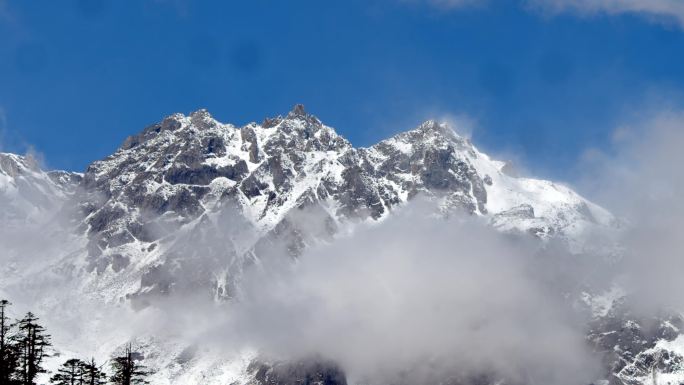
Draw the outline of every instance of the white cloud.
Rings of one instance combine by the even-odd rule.
[[[419,202],[410,205],[379,225],[359,226],[348,237],[306,253],[294,268],[250,271],[244,281],[244,297],[232,310],[228,326],[220,329],[234,335],[224,338],[239,346],[242,341],[275,358],[296,359],[317,353],[340,364],[347,374],[363,383],[431,383],[447,377],[486,374],[520,383],[540,383],[562,385],[590,382],[597,373],[580,326],[576,324],[561,296],[544,286],[539,279],[552,273],[536,263],[536,243],[507,238],[474,218],[440,220],[427,216],[434,208]]]
[[[554,14],[568,11],[577,12],[584,15],[605,14],[613,15],[627,13],[640,14],[661,22],[673,21],[684,26],[684,2],[680,0],[529,0],[528,3],[535,8]]]
[[[571,12],[584,16],[603,14],[613,15],[622,14],[638,14],[658,22],[675,23],[684,27],[684,1],[678,0],[519,0],[521,5],[526,6],[534,11],[539,11],[552,15]],[[442,10],[451,10],[487,3],[487,0],[399,0],[403,2],[423,3]]]
[[[0,19],[4,19],[4,18],[8,17],[7,4],[5,0],[0,0]]]
[[[650,313],[663,308],[684,309],[684,300],[681,295],[681,272],[684,268],[684,261],[681,257],[681,241],[684,237],[684,175],[680,166],[684,163],[684,111],[674,110],[666,110],[641,117],[619,127],[613,136],[615,147],[607,152],[592,150],[585,156],[583,169],[587,170],[586,184],[591,184],[594,196],[621,218],[626,219],[626,228],[619,242],[624,250],[625,257],[623,266],[626,285],[642,311]]]
[[[430,0],[431,4],[438,7],[448,8],[452,8],[466,6],[482,2],[479,0]]]
[[[469,6],[478,5],[487,1],[485,0],[399,0],[405,3],[423,3],[438,9],[445,10],[450,10]]]
[[[17,22],[15,17],[13,13],[12,13],[8,4],[8,1],[4,0],[0,0],[0,24],[6,24],[12,27],[16,26]]]
[[[7,126],[7,116],[5,110],[1,105],[0,107],[0,151],[3,151],[4,145],[4,138],[6,134]]]

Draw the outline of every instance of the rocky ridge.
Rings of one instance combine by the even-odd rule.
[[[593,226],[610,226],[611,216],[604,210],[581,197],[565,186],[545,181],[506,175],[504,162],[492,160],[446,125],[431,121],[367,148],[356,148],[299,105],[286,115],[239,127],[218,122],[204,109],[188,115],[175,114],[131,137],[112,155],[89,166],[83,177],[79,205],[85,216],[83,225],[88,239],[87,269],[101,274],[128,275],[127,270],[143,271],[138,292],[115,294],[166,293],[174,286],[178,289],[209,281],[215,296],[230,296],[230,276],[247,259],[253,259],[275,248],[284,247],[291,256],[297,257],[307,245],[333,236],[341,224],[351,221],[381,220],[397,207],[419,196],[436,201],[444,215],[461,212],[484,217],[501,230],[529,233],[542,238],[557,235],[570,239]],[[189,271],[192,258],[206,258],[217,247],[227,251],[204,271]],[[196,246],[191,249],[175,247],[180,233],[184,243]],[[220,267],[226,270],[217,280],[215,271]],[[195,277],[192,283],[180,283],[189,276]],[[188,242],[188,239],[204,239],[200,242]]]

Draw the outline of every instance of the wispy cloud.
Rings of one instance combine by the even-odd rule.
[[[570,12],[583,16],[590,16],[600,14],[614,15],[623,14],[633,14],[643,16],[657,22],[674,23],[684,28],[684,1],[678,0],[520,0],[519,4],[535,12],[541,12],[552,15]],[[487,0],[399,0],[403,2],[422,3],[438,9],[449,11],[465,7],[487,3]]]
[[[5,0],[0,0],[0,20],[3,20],[10,19],[10,14],[7,7],[7,1]]]
[[[401,2],[408,3],[415,3],[413,4],[422,3],[438,9],[445,10],[451,10],[471,6],[478,5],[487,2],[487,0],[400,0]]]
[[[582,15],[588,15],[605,14],[612,15],[630,13],[644,16],[660,22],[675,22],[684,28],[684,2],[680,0],[529,0],[528,4],[537,9],[554,14],[565,12],[575,12]]]
[[[680,276],[675,272],[681,272],[684,266],[681,256],[681,240],[684,235],[684,202],[681,198],[684,193],[684,176],[681,171],[684,155],[681,150],[684,145],[684,111],[666,109],[627,122],[616,129],[613,138],[615,147],[609,151],[591,150],[585,157],[583,166],[587,173],[585,183],[592,183],[595,197],[621,218],[625,218],[628,224],[620,242],[624,248],[627,285],[642,310],[650,313],[659,308],[684,309],[684,301],[680,294]]]
[[[1,105],[0,107],[0,151],[2,151],[4,147],[4,139],[6,134],[7,126],[7,118],[5,110]]]
[[[9,2],[6,0],[0,0],[0,24],[4,24],[8,25],[12,27],[16,26],[17,22],[15,15],[11,10],[9,6]]]
[[[469,6],[479,3],[483,3],[483,0],[429,0],[430,3],[435,6],[445,8],[454,8],[458,7]]]

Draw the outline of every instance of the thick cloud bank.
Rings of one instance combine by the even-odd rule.
[[[291,359],[316,353],[341,364],[352,376],[371,380],[399,381],[399,374],[407,382],[437,381],[452,376],[460,377],[485,374],[522,383],[569,384],[590,382],[595,374],[581,328],[574,324],[561,297],[544,287],[532,267],[538,254],[534,244],[500,234],[474,218],[445,220],[429,217],[430,207],[415,203],[383,223],[355,228],[352,234],[330,245],[312,250],[291,267],[283,269],[255,269],[245,280],[244,298],[232,309],[229,328],[245,343],[252,344],[277,358]]]
[[[622,283],[644,311],[649,312],[664,308],[680,312],[684,307],[681,274],[684,269],[684,255],[681,250],[684,237],[684,158],[684,113],[677,111],[666,111],[644,117],[615,131],[614,140],[615,148],[609,153],[589,152],[586,169],[594,171],[587,178],[595,197],[624,221],[624,229],[618,241],[622,249],[624,259],[619,272],[623,279]]]

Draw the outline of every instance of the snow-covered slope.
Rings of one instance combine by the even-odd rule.
[[[49,268],[62,257],[62,253],[51,253],[72,240],[82,238],[72,232],[72,223],[67,224],[55,218],[70,220],[69,215],[61,210],[67,202],[71,202],[75,195],[81,180],[81,174],[62,171],[43,171],[34,157],[30,155],[24,156],[0,152],[0,297],[5,287],[19,283],[26,277]],[[72,249],[79,249],[76,241]]]
[[[399,200],[403,202],[420,193],[440,197],[443,201],[443,209],[448,210],[458,207],[474,214],[489,217],[494,226],[506,231],[519,230],[543,237],[557,233],[572,239],[577,238],[580,232],[592,226],[611,226],[613,219],[608,212],[583,198],[567,187],[548,181],[507,175],[505,162],[494,160],[474,147],[469,140],[456,134],[451,127],[428,120],[416,129],[383,141],[364,152],[382,178],[385,185],[396,187]]]
[[[31,156],[23,156],[7,153],[0,153],[0,221],[5,224],[41,221],[47,218],[65,202],[75,191],[81,178],[80,174],[61,171],[46,172],[41,169],[37,161]]]

